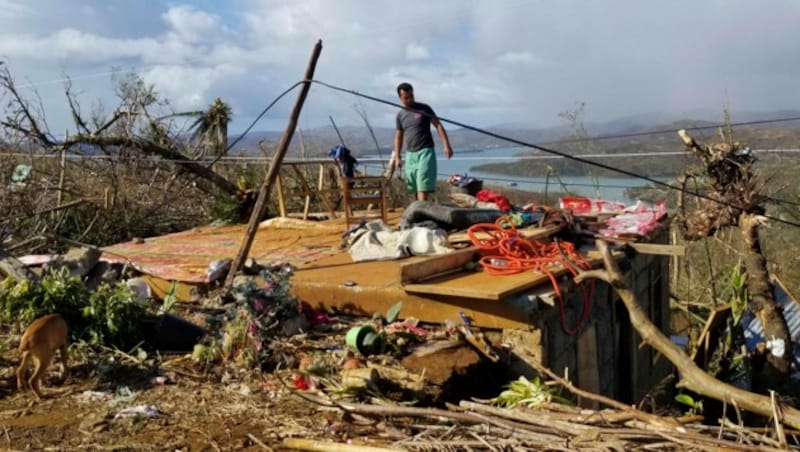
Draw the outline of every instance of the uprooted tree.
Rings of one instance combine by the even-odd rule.
[[[759,227],[766,222],[762,182],[754,168],[755,158],[750,149],[733,140],[729,132],[723,142],[707,145],[699,143],[687,134],[685,130],[680,130],[679,135],[688,149],[699,158],[703,166],[702,171],[687,174],[683,181],[684,189],[688,180],[703,178],[709,187],[692,211],[687,211],[684,196],[686,190],[682,191],[678,204],[679,211],[678,224],[682,231],[685,239],[692,241],[710,237],[723,228],[738,227],[741,233],[743,244],[743,261],[746,272],[746,283],[752,310],[762,324],[766,342],[759,347],[752,362],[752,382],[755,389],[762,392],[772,389],[781,392],[790,376],[792,357],[792,342],[786,321],[776,301],[767,270],[767,265],[759,239]]]
[[[223,192],[232,195],[241,195],[241,190],[233,183],[186,155],[197,154],[196,148],[205,148],[210,142],[218,150],[220,142],[227,143],[220,135],[227,134],[230,109],[219,98],[207,112],[173,113],[157,116],[152,112],[159,107],[165,107],[168,103],[160,98],[152,85],[146,84],[140,77],[131,74],[117,83],[117,94],[121,101],[111,114],[101,118],[99,111],[87,118],[82,112],[79,103],[68,80],[65,91],[76,133],[58,140],[48,128],[41,105],[34,106],[18,89],[6,64],[0,62],[0,87],[8,97],[7,114],[0,123],[10,136],[14,136],[20,141],[31,141],[46,151],[78,150],[82,147],[92,147],[100,152],[121,155],[127,152],[136,151],[170,160],[179,165],[182,169],[210,182]],[[182,140],[174,119],[183,115],[196,116],[194,142]]]
[[[255,178],[247,169],[222,167],[218,170],[202,160],[222,158],[228,150],[227,127],[231,117],[230,107],[218,97],[205,111],[175,112],[168,101],[140,77],[131,73],[117,73],[112,77],[117,103],[110,112],[97,102],[90,108],[83,108],[68,79],[65,85],[65,98],[73,122],[68,133],[53,133],[47,122],[44,105],[35,90],[17,85],[7,65],[0,60],[0,98],[4,103],[4,113],[0,121],[0,145],[4,151],[0,165],[3,175],[11,174],[11,168],[3,164],[30,163],[34,169],[26,184],[11,188],[0,182],[0,231],[16,231],[18,238],[24,239],[33,236],[54,235],[101,244],[128,239],[133,236],[157,235],[195,226],[209,217],[224,219],[239,219],[247,216],[254,200],[251,181],[242,182],[244,176]],[[61,156],[61,162],[50,157]]]

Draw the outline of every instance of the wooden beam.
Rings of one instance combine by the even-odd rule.
[[[308,93],[318,59],[322,49],[322,42],[320,39],[314,47],[304,78],[304,82],[290,116],[289,121],[279,143],[275,158],[271,162],[267,175],[261,187],[257,200],[250,217],[247,230],[244,239],[227,275],[224,286],[229,289],[232,285],[235,275],[241,268],[247,257],[260,221],[265,211],[270,192],[277,177],[282,162],[294,134],[305,99]]]
[[[513,294],[525,291],[543,284],[551,284],[549,276],[538,272],[530,271],[509,275],[491,275],[481,271],[477,272],[454,272],[433,278],[417,283],[411,283],[403,285],[403,289],[409,293],[432,295],[461,297],[466,298],[499,301],[505,297]],[[557,276],[567,272],[567,268],[559,267],[552,270]]]
[[[325,163],[330,163],[329,161],[324,163],[320,163],[319,167],[318,188],[318,193],[327,200],[330,201],[326,194],[329,190],[324,190],[325,170]],[[338,218],[335,210],[329,202],[324,203],[328,209],[332,219]],[[342,191],[338,188],[329,191],[339,193]],[[338,164],[336,166],[338,169]]]
[[[542,228],[534,227],[519,229],[517,231],[519,235],[529,240],[539,239],[551,236],[562,229],[562,226],[552,225]],[[466,232],[456,232],[458,233],[453,233],[448,236],[448,241],[451,243],[466,243],[471,241]],[[485,240],[491,237],[485,233],[476,233],[477,238]]]
[[[682,245],[659,244],[642,242],[637,242],[620,238],[600,236],[594,233],[589,233],[585,232],[580,235],[597,239],[601,239],[609,243],[617,245],[628,245],[641,254],[685,257],[686,253],[686,247]]]
[[[401,264],[399,267],[399,277],[401,284],[405,284],[416,283],[428,279],[459,271],[468,263],[476,260],[476,256],[480,256],[480,250],[474,247],[470,247],[445,254],[422,258],[416,261]]]
[[[306,195],[306,201],[308,201],[312,195],[311,189],[306,180],[304,175],[301,172],[297,166],[293,165],[293,168],[296,174],[299,179],[304,192]],[[322,202],[331,213],[335,210],[328,198],[318,193],[319,197]]]
[[[720,326],[726,322],[732,311],[730,305],[726,304],[712,310],[699,337],[698,343],[698,347],[694,352],[691,357],[695,364],[703,370],[707,370],[708,360],[717,348],[720,330]]]
[[[629,245],[640,254],[657,255],[685,257],[686,253],[686,247],[681,245],[673,245],[661,244],[645,243],[633,242],[628,244]]]
[[[282,178],[279,173],[275,180],[278,201],[279,213],[280,217],[286,217],[287,215],[286,203],[285,200],[283,182]]]

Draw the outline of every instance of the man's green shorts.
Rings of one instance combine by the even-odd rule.
[[[437,163],[435,153],[433,148],[424,148],[417,151],[411,152],[406,152],[405,173],[407,189],[410,193],[423,192],[434,192],[436,188],[437,174]]]

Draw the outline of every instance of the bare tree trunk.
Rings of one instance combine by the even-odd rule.
[[[695,141],[684,129],[678,133],[683,142],[705,165],[704,172],[711,184],[712,190],[705,194],[697,209],[688,213],[683,211],[683,193],[679,205],[682,213],[679,222],[688,241],[713,235],[720,228],[737,226],[742,234],[744,245],[743,250],[748,292],[753,311],[762,324],[765,342],[760,344],[752,360],[752,382],[755,390],[764,393],[774,390],[782,393],[790,377],[792,357],[791,337],[785,318],[775,299],[767,269],[767,264],[760,245],[758,230],[764,219],[763,197],[759,193],[762,187],[754,167],[755,159],[751,152],[729,136],[726,142],[709,145],[703,145]]]
[[[759,348],[759,356],[753,361],[753,386],[766,392],[769,388],[781,393],[791,371],[792,345],[790,333],[785,319],[775,299],[766,264],[760,245],[758,227],[761,223],[758,215],[744,213],[740,216],[739,223],[744,244],[744,263],[747,274],[747,287],[753,306],[753,311],[762,324],[764,339],[770,347]]]

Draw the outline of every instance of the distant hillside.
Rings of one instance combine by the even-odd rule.
[[[609,139],[580,141],[571,135],[562,136],[563,142],[550,143],[547,147],[569,155],[650,153],[684,151],[684,147],[673,130],[684,128],[690,131],[693,136],[704,141],[717,141],[719,137],[719,130],[716,123],[702,120],[683,119],[663,124],[654,125],[641,130],[625,133],[638,135]],[[475,166],[471,170],[522,177],[529,176],[541,176],[550,170],[562,175],[618,176],[619,173],[564,159],[542,161],[531,160],[502,163],[494,163]],[[794,122],[777,123],[740,126],[734,129],[734,139],[755,149],[779,149],[800,148],[800,126]],[[671,177],[683,172],[687,166],[697,163],[689,152],[678,155],[667,155],[656,157],[626,156],[613,159],[599,159],[605,164],[634,173],[647,175],[653,177]],[[768,155],[761,157],[764,162],[777,157]],[[532,155],[541,154],[538,150],[526,154]],[[784,118],[790,115],[782,115],[777,117]],[[671,131],[666,133],[657,133],[662,131]]]
[[[593,141],[588,144],[574,143],[558,143],[559,140],[569,140],[574,137],[568,126],[534,129],[507,126],[489,128],[488,131],[523,142],[537,144],[545,143],[549,147],[571,153],[601,152],[616,153],[622,152],[675,150],[681,148],[676,136],[670,134],[650,135]],[[668,115],[650,114],[616,119],[600,123],[585,123],[584,127],[591,137],[639,133],[713,126],[720,122],[701,119],[673,118]],[[800,147],[800,121],[737,127],[735,131],[737,139],[753,147],[764,148]],[[387,159],[393,143],[394,128],[374,128],[375,140],[366,127],[343,126],[339,128],[345,143],[357,156],[382,154]],[[446,126],[452,145],[462,151],[479,150],[497,147],[514,146],[514,144],[471,130]],[[324,157],[329,149],[340,143],[333,126],[301,130],[307,157]],[[281,132],[251,132],[235,146],[235,152],[272,154],[281,136]],[[732,117],[734,122],[744,122],[792,117],[800,117],[800,110],[763,113],[738,113]],[[295,134],[288,153],[289,158],[297,158],[301,156],[299,134]],[[718,133],[715,128],[695,132],[697,137],[713,137]],[[483,165],[482,170],[496,170],[504,164]],[[438,137],[433,133],[439,147]]]
[[[362,128],[350,126],[338,127],[344,143],[357,155],[384,153],[387,158],[392,149],[395,130],[390,128],[374,128],[375,139],[373,139],[366,127]],[[475,150],[514,145],[502,140],[498,139],[470,130],[448,128],[448,134],[452,146],[463,151]],[[340,143],[339,139],[333,126],[302,130],[302,140],[308,157],[316,157],[325,156],[328,150]],[[487,129],[491,132],[525,142],[535,143],[556,140],[568,130],[563,127],[533,130],[496,128]],[[251,132],[235,146],[235,152],[259,153],[265,150],[271,155],[280,139],[282,133],[274,132]],[[289,156],[298,158],[301,154],[299,133],[296,132],[289,149]],[[437,136],[434,132],[435,145],[440,146]],[[375,144],[376,139],[379,146]]]

